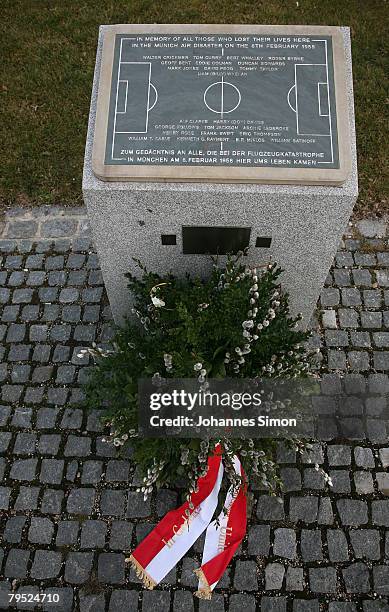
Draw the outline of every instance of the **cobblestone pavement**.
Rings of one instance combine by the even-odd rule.
[[[373,430],[370,442],[316,444],[310,457],[298,458],[280,446],[278,456],[287,490],[282,503],[256,490],[248,534],[209,603],[192,597],[197,584],[192,570],[200,564],[200,541],[156,591],[143,591],[136,576],[125,563],[125,556],[165,512],[177,504],[179,492],[164,489],[145,504],[135,489],[140,479],[129,455],[117,459],[114,448],[103,442],[98,410],[87,415],[76,406],[82,396],[80,386],[88,370],[88,357],[78,358],[79,349],[93,342],[107,342],[110,337],[110,313],[97,257],[91,244],[85,209],[67,210],[43,208],[31,212],[11,211],[0,226],[0,454],[0,537],[0,609],[14,609],[8,602],[8,593],[59,593],[60,605],[43,604],[43,610],[118,611],[212,611],[315,612],[389,611],[389,455],[388,432]],[[322,326],[311,341],[322,348],[323,362],[336,377],[343,370],[350,385],[368,384],[372,391],[389,390],[389,250],[384,222],[366,221],[358,226],[356,238],[346,238],[324,287],[316,318]],[[309,461],[322,465],[331,475],[335,486],[330,491]],[[34,609],[34,604],[22,604],[19,609]]]

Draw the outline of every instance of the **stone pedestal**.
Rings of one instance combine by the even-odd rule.
[[[100,33],[86,147],[83,182],[83,193],[110,303],[115,321],[120,324],[130,312],[130,300],[125,273],[136,268],[132,258],[138,258],[151,270],[181,274],[206,274],[212,266],[209,256],[201,254],[183,254],[182,227],[193,226],[251,228],[248,256],[244,259],[250,264],[260,264],[271,258],[285,270],[281,278],[283,286],[289,293],[292,313],[303,313],[303,326],[308,323],[336,251],[345,229],[358,193],[350,43],[348,28],[342,28],[346,54],[346,71],[350,141],[351,173],[343,186],[313,186],[250,184],[192,183],[101,181],[92,172],[92,149],[102,46]]]

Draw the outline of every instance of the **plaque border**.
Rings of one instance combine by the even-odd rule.
[[[93,136],[92,169],[96,177],[104,181],[178,182],[284,184],[301,185],[328,185],[341,186],[348,178],[351,172],[350,133],[344,46],[343,36],[339,26],[277,25],[167,24],[117,24],[103,27],[103,44],[99,77],[96,117]],[[332,45],[335,91],[339,162],[339,169],[262,167],[254,168],[223,166],[212,167],[204,166],[122,165],[105,164],[105,156],[115,41],[116,34],[232,34],[261,35],[265,34],[306,35],[324,35],[332,37]]]

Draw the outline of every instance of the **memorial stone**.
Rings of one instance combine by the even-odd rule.
[[[247,264],[261,264],[271,257],[285,269],[281,282],[291,295],[292,312],[301,311],[307,324],[357,196],[357,177],[349,28],[318,26],[138,25],[101,26],[97,55],[84,168],[83,190],[114,318],[119,324],[131,307],[124,272],[136,269],[132,257],[139,258],[150,270],[206,275],[212,264],[209,254],[221,254],[245,250]]]

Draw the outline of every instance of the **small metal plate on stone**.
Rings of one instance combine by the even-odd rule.
[[[340,28],[316,26],[269,26],[119,25],[103,27],[103,42],[93,154],[93,171],[102,180],[238,182],[314,184],[342,184],[349,174],[350,162],[347,100],[343,38]]]

